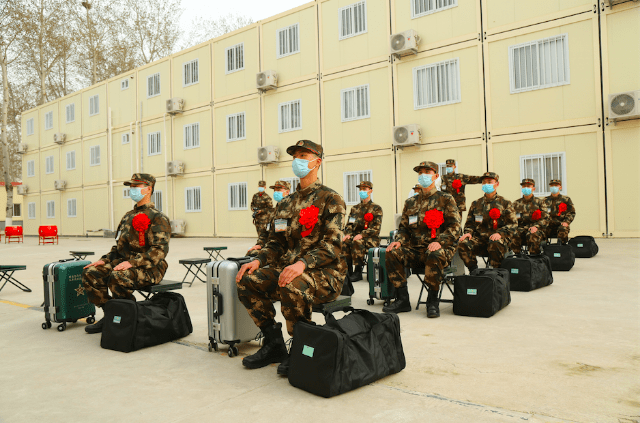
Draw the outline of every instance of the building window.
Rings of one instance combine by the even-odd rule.
[[[344,188],[344,197],[346,205],[355,205],[360,203],[359,192],[359,188],[355,187],[363,181],[368,181],[372,182],[372,173],[371,169],[366,171],[346,172],[343,174]]]
[[[13,207],[13,217],[20,217],[22,216],[21,211],[21,204],[14,204]]]
[[[366,1],[361,1],[339,9],[339,40],[341,40],[365,33],[367,32],[367,20]]]
[[[33,135],[34,133],[34,118],[31,118],[27,120],[27,127],[26,132],[27,130],[27,136],[29,135]]]
[[[457,6],[457,0],[411,0],[412,12],[412,19],[448,9]]]
[[[35,202],[30,202],[32,203],[28,203],[28,218],[31,219],[35,219],[36,217],[36,206]]]
[[[301,112],[301,99],[278,104],[279,133],[283,133],[302,129]]]
[[[346,122],[361,119],[370,118],[369,84],[362,86],[341,90],[342,122]]]
[[[27,177],[34,177],[35,175],[35,161],[33,160],[29,160],[31,161],[27,161]]]
[[[100,165],[100,147],[101,146],[97,145],[95,146],[91,146],[90,149],[90,166],[96,166]]]
[[[70,123],[75,121],[75,104],[74,103],[66,105],[66,123]]]
[[[125,79],[121,80],[121,90],[125,90],[129,88],[129,79]]]
[[[297,189],[298,186],[300,182],[300,179],[297,177],[291,177],[287,178],[281,178],[280,180],[284,181],[289,182],[291,188],[290,189],[290,195],[294,193]]]
[[[570,84],[568,34],[561,35],[511,46],[509,48],[510,88],[511,94],[534,90]]]
[[[50,174],[54,173],[54,156],[47,156],[45,160],[45,172],[46,174]]]
[[[67,217],[72,218],[78,217],[77,216],[76,210],[77,202],[75,198],[74,198],[72,199],[68,199],[67,202]]]
[[[130,199],[130,188],[124,188],[123,191],[123,199]]]
[[[75,149],[74,151],[70,151],[66,153],[66,170],[74,170],[76,169],[75,158]]]
[[[47,212],[47,218],[50,219],[55,218],[55,201],[48,201],[46,202]]]
[[[299,41],[299,25],[297,22],[296,24],[277,30],[277,59],[282,58],[290,55],[295,54],[300,52]]]
[[[199,83],[199,63],[198,59],[194,59],[193,61],[187,62],[183,64],[183,87],[189,86],[195,84]]]
[[[53,112],[51,111],[46,113],[45,114],[45,130],[49,130],[53,128]]]
[[[188,149],[197,148],[200,146],[199,133],[199,123],[191,123],[193,124],[184,125],[184,149]]]
[[[459,61],[457,57],[456,59],[444,61],[414,68],[413,70],[414,88],[414,110],[456,103],[461,102],[459,70]]]
[[[94,95],[89,98],[89,116],[93,116],[99,114],[99,95]]]
[[[536,191],[533,193],[537,196],[547,196],[551,194],[549,190],[549,182],[553,179],[557,179],[561,180],[563,184],[561,193],[566,196],[566,158],[564,152],[553,153],[538,155],[530,155],[520,156],[520,173],[521,179],[530,178],[535,181]]]
[[[226,70],[226,74],[232,73],[244,69],[244,42],[236,45],[226,48],[225,52]]]
[[[241,140],[246,138],[246,133],[245,112],[235,114],[227,115],[227,142]]]
[[[147,77],[147,98],[151,98],[160,95],[160,76],[159,72],[154,74]]]
[[[152,193],[150,200],[154,203],[156,209],[161,212],[163,211],[162,206],[162,191],[156,190]]]
[[[121,135],[122,144],[129,144],[130,142],[130,135],[129,133],[125,133]]]
[[[161,132],[160,131],[147,134],[148,146],[148,156],[158,155],[161,154]]]
[[[247,196],[247,182],[240,182],[238,183],[232,183],[228,184],[228,210],[247,210],[247,203],[248,205]]]
[[[185,189],[185,198],[186,212],[201,212],[201,187],[190,187]]]

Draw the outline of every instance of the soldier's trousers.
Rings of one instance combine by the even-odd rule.
[[[475,235],[471,238],[459,243],[458,248],[459,254],[468,269],[477,267],[477,255],[489,256],[489,265],[495,268],[499,268],[509,248],[509,242],[503,237],[496,241],[489,240],[490,234],[485,235]]]
[[[277,301],[281,301],[281,311],[286,320],[288,333],[292,336],[294,325],[299,321],[311,321],[312,305],[329,302],[336,299],[340,294],[344,277],[337,271],[330,269],[308,269],[283,288],[278,285],[278,280],[282,269],[268,268],[259,268],[252,274],[245,273],[242,278],[237,284],[239,298],[242,303],[257,326],[261,328],[275,324],[275,310],[273,303]]]
[[[374,238],[362,238],[354,242],[353,236],[342,243],[342,251],[346,258],[351,258],[352,262],[357,265],[363,265],[365,260],[365,256],[367,255],[369,248],[374,248],[379,246],[381,240]]]
[[[530,254],[541,254],[541,244],[546,238],[545,230],[539,230],[534,233],[530,233],[529,227],[518,227],[512,241],[511,247],[514,253],[521,253],[522,245],[526,244]]]
[[[548,238],[552,238],[557,237],[563,244],[567,243],[569,239],[570,225],[565,227],[560,223],[556,223],[554,222],[549,224],[547,228],[546,235]]]
[[[168,266],[166,262],[162,260],[156,269],[149,270],[138,268],[130,268],[126,270],[116,271],[112,270],[115,266],[108,264],[93,266],[83,270],[82,275],[83,285],[87,294],[89,301],[99,307],[102,307],[106,302],[112,298],[123,299],[133,299],[133,293],[135,289],[159,283],[164,275]],[[112,295],[108,295],[110,290]]]
[[[385,262],[388,274],[389,281],[397,288],[405,286],[407,281],[405,271],[405,267],[416,268],[424,266],[424,279],[426,284],[433,290],[439,290],[443,277],[443,269],[449,266],[455,252],[455,248],[444,248],[431,252],[426,248],[415,248],[402,246],[386,253]]]

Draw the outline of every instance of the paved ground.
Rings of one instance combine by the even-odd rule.
[[[277,376],[275,366],[253,371],[243,369],[240,358],[207,351],[206,286],[200,282],[183,290],[194,326],[194,332],[183,340],[127,354],[100,349],[100,335],[84,334],[84,323],[71,324],[64,333],[39,328],[44,319],[39,306],[43,299],[41,270],[45,263],[68,257],[68,250],[85,249],[105,253],[113,240],[94,238],[61,239],[59,246],[37,246],[36,238],[25,238],[25,244],[0,245],[0,264],[27,264],[28,270],[15,274],[34,291],[26,294],[9,285],[0,294],[0,422],[182,422],[238,420],[297,422],[356,421],[389,422],[640,422],[640,240],[598,240],[601,252],[593,259],[579,259],[571,272],[556,272],[554,285],[529,293],[513,292],[511,305],[489,319],[454,316],[451,305],[443,305],[440,319],[427,319],[424,310],[401,314],[402,338],[407,359],[407,369],[371,385],[329,400],[310,395],[289,385],[286,379]],[[202,246],[228,245],[228,256],[241,256],[252,243],[250,239],[172,239],[167,278],[181,280],[185,269],[177,263],[180,258],[206,257]],[[354,306],[367,309],[365,283],[355,283]],[[414,276],[410,281],[411,302],[416,302],[419,286]],[[257,343],[240,346],[241,356],[257,351]],[[380,312],[380,301],[369,309]]]

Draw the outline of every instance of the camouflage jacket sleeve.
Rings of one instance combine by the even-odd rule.
[[[473,201],[470,207],[464,227],[463,234],[470,234],[474,236],[476,232],[476,228],[478,224],[475,220],[474,210],[477,208],[477,200]]]
[[[564,217],[563,222],[565,222],[570,224],[575,218],[576,212],[575,207],[572,201],[569,197],[565,196],[564,198],[565,202],[567,205],[567,209],[565,213],[564,212]]]
[[[107,254],[103,255],[100,260],[101,260],[107,264],[109,264],[119,259],[123,259],[124,258],[119,254],[117,242]],[[121,220],[116,231],[116,237],[118,237],[120,230],[124,222],[128,219],[126,214]]]
[[[415,196],[406,200],[404,206],[397,233],[395,237],[395,242],[398,242],[402,245],[408,245],[410,241],[411,237],[409,226],[407,210],[412,207],[415,200]]]
[[[518,224],[518,220],[517,220],[513,205],[509,200],[503,199],[502,203],[503,207],[502,215],[500,221],[501,220],[503,224],[497,231],[502,237],[508,239],[515,235],[517,230]]]
[[[264,247],[268,241],[270,230],[273,225],[273,218],[275,214],[275,210],[271,210],[267,212],[267,217],[268,223],[265,228],[265,229],[261,231],[258,238],[255,244],[261,246],[259,247]]]
[[[344,231],[345,236],[346,235],[352,235],[355,225],[357,217],[358,212],[358,208],[357,205],[351,208],[349,216],[347,219]]]
[[[342,245],[343,232],[342,228],[344,223],[345,212],[346,207],[343,200],[336,194],[337,199],[333,198],[336,204],[325,207],[322,217],[324,224],[323,236],[315,249],[309,251],[302,257],[306,264],[306,269],[320,268],[335,261],[340,260]],[[339,202],[343,203],[340,206]]]
[[[441,227],[445,229],[439,233],[434,241],[440,243],[442,248],[449,248],[456,247],[462,231],[460,214],[456,203],[453,197],[447,194],[443,195],[445,204],[443,213],[444,221]]]
[[[373,221],[368,224],[368,228],[363,230],[360,234],[365,238],[379,238],[383,216],[383,210],[379,205],[375,205],[370,211],[373,215]]]
[[[165,259],[169,251],[169,244],[171,233],[171,228],[169,219],[161,213],[156,213],[153,218],[147,231],[147,246],[146,251],[137,254],[128,260],[133,267],[138,267],[146,269],[152,268],[156,266]]]
[[[482,182],[482,176],[478,176],[464,175],[463,173],[462,178],[463,182],[466,184],[481,184]]]

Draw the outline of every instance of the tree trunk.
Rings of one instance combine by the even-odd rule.
[[[5,226],[12,226],[13,208],[13,189],[9,173],[10,169],[10,165],[7,132],[7,115],[9,99],[7,65],[4,60],[0,62],[0,67],[2,68],[3,90],[2,119],[0,128],[2,135],[2,145],[4,164],[3,180],[4,180],[7,197]]]

